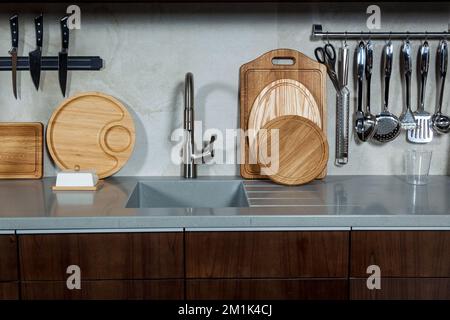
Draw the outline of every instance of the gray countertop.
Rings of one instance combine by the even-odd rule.
[[[450,176],[433,176],[427,186],[413,186],[406,183],[401,176],[329,176],[323,180],[296,187],[284,187],[265,181],[243,181],[250,205],[244,208],[125,208],[127,202],[138,182],[161,180],[170,181],[183,179],[175,177],[115,177],[107,179],[101,189],[96,192],[52,192],[51,187],[55,182],[55,178],[46,178],[42,180],[0,180],[0,230],[56,230],[81,229],[202,228],[357,228],[450,228]],[[203,177],[199,180],[241,180],[235,177]]]

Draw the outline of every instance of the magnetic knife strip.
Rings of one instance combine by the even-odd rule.
[[[68,70],[89,71],[97,71],[103,69],[103,59],[98,56],[68,56]],[[58,70],[58,56],[43,56],[41,59],[42,63],[41,70],[54,71]],[[17,70],[20,71],[29,70],[29,58],[26,56],[18,57],[17,66]],[[12,67],[11,62],[11,57],[0,57],[0,71],[11,71]]]

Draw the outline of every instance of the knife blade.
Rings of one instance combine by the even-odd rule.
[[[17,54],[18,46],[19,34],[18,15],[16,14],[12,16],[9,18],[10,22],[11,38],[12,43],[12,47],[9,53],[11,57],[12,82],[14,96],[17,100]]]
[[[65,98],[66,93],[67,77],[67,72],[69,41],[69,29],[67,24],[68,16],[66,16],[61,19],[60,23],[62,40],[62,46],[61,50],[58,55],[58,66],[59,82],[62,93]]]
[[[37,90],[39,90],[41,67],[42,48],[43,42],[43,14],[35,18],[34,23],[35,21],[36,45],[36,49],[29,53],[29,66],[32,80]]]

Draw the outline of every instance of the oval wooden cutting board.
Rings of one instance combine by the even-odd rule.
[[[275,118],[267,123],[258,134],[259,156],[259,163],[264,172],[273,182],[289,185],[296,185],[308,183],[320,175],[322,171],[326,168],[329,154],[327,139],[321,128],[310,120],[300,116],[290,115]]]
[[[249,152],[257,153],[257,145],[255,142],[255,138],[259,130],[269,121],[277,117],[287,115],[299,115],[311,120],[322,129],[321,113],[318,106],[311,92],[300,82],[292,79],[280,79],[269,84],[260,92],[252,106],[248,122],[249,138]]]
[[[49,120],[46,137],[48,149],[52,158],[60,169],[67,170],[95,170],[100,180],[112,175],[123,167],[131,155],[135,144],[135,129],[132,117],[122,103],[110,96],[96,92],[89,92],[74,96],[66,100],[58,107]]]

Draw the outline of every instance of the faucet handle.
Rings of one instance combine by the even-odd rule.
[[[216,135],[212,135],[209,142],[207,142],[203,148],[202,153],[202,163],[207,163],[213,158],[214,158],[215,153],[214,148],[214,143],[217,138],[217,136]]]

